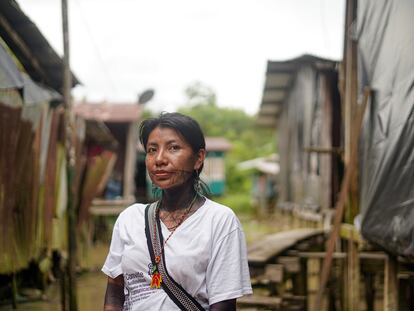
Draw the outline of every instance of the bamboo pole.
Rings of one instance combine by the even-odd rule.
[[[62,0],[62,25],[63,33],[64,55],[63,86],[63,95],[65,107],[65,129],[68,185],[68,200],[67,204],[68,222],[68,261],[67,265],[68,283],[68,289],[69,311],[78,311],[77,302],[76,266],[77,243],[76,234],[76,195],[74,179],[75,181],[75,166],[74,121],[74,117],[72,109],[71,96],[72,78],[70,68],[69,38],[68,5],[67,0]]]
[[[354,172],[350,179],[348,199],[344,221],[350,224],[359,211],[358,200],[359,195],[358,186],[358,168],[356,164],[356,159],[351,159],[351,157],[357,157],[356,146],[358,143],[358,132],[360,128],[360,124],[355,125],[354,121],[358,114],[357,95],[358,82],[357,55],[357,42],[353,39],[352,34],[356,20],[358,0],[348,0],[346,4],[345,40],[346,44],[345,55],[346,62],[345,71],[345,94],[344,98],[345,104],[345,142],[345,164],[355,160]],[[348,256],[345,268],[346,278],[348,286],[344,287],[344,307],[350,311],[356,311],[359,309],[360,283],[360,266],[358,254],[358,245],[354,240],[350,239],[346,244]],[[365,100],[369,97],[366,93]]]

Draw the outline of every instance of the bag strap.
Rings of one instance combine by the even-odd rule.
[[[163,239],[160,222],[159,218],[156,217],[156,212],[157,202],[147,205],[145,211],[145,231],[147,242],[152,264],[157,266],[162,279],[161,286],[167,294],[182,311],[205,311],[205,309],[181,286],[169,275],[165,263],[165,259],[164,252],[161,253],[163,243]],[[157,265],[155,259],[155,254],[161,254],[161,259]],[[155,235],[154,232],[154,227],[155,229]]]

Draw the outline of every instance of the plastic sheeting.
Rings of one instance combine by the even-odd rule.
[[[357,21],[357,35],[359,50],[359,79],[361,87],[368,85],[374,91],[365,115],[361,140],[360,159],[361,207],[362,222],[361,231],[365,238],[394,254],[414,257],[414,110],[414,2],[410,0],[362,0],[358,2]]]
[[[0,45],[0,89],[12,89],[16,88],[19,89],[23,87],[24,83],[23,79],[13,60],[10,56],[5,49],[1,43]]]
[[[62,96],[58,93],[52,89],[40,85],[32,80],[27,74],[23,74],[24,86],[23,95],[25,104],[37,104],[41,103],[50,102],[54,100],[62,100]]]

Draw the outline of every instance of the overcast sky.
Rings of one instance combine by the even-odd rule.
[[[267,60],[284,60],[307,53],[338,60],[342,58],[343,31],[345,0],[338,0],[184,0],[69,0],[71,59],[72,69],[84,85],[73,90],[77,99],[85,97],[92,101],[100,100],[130,102],[135,101],[138,93],[148,88],[155,88],[155,97],[148,105],[156,111],[172,111],[185,102],[184,89],[194,81],[201,81],[216,92],[219,105],[240,108],[252,114],[257,112],[261,98]],[[58,53],[62,56],[61,11],[59,0],[17,0],[23,10],[36,24]]]

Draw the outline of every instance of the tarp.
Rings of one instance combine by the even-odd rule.
[[[19,89],[23,87],[24,83],[23,78],[17,68],[15,63],[11,57],[4,48],[2,44],[0,44],[0,89]]]
[[[360,149],[360,200],[362,221],[361,232],[366,239],[381,246],[386,250],[394,254],[414,257],[414,110],[414,0],[362,0],[358,2],[356,36],[359,48],[359,79],[361,90],[367,84],[374,92],[365,114]]]
[[[33,81],[27,74],[23,74],[24,86],[23,95],[25,104],[37,104],[41,103],[50,102],[54,100],[62,100],[62,96],[58,93],[52,89],[41,85]]]

